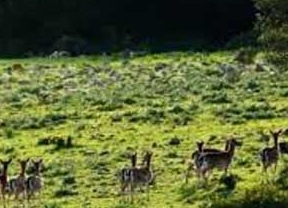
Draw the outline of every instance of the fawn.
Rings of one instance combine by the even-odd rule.
[[[7,178],[8,178],[7,174],[9,165],[12,161],[12,159],[10,159],[6,161],[4,161],[0,159],[0,161],[3,167],[2,172],[0,176],[1,190],[1,197],[3,201],[5,201],[5,197],[7,184],[8,180]]]
[[[28,159],[25,160],[18,160],[18,162],[20,165],[20,171],[19,175],[13,178],[9,179],[7,188],[8,190],[6,191],[10,194],[9,195],[13,194],[15,195],[15,199],[18,199],[18,196],[22,193],[24,199],[26,192],[26,174],[25,174],[28,161],[30,160]]]
[[[270,129],[270,134],[272,135],[274,142],[274,146],[272,147],[267,147],[263,149],[260,153],[261,160],[264,172],[266,172],[268,168],[272,166],[274,163],[275,172],[277,168],[277,166],[279,155],[278,139],[281,133],[283,132],[281,128],[280,130],[276,131],[271,131]]]
[[[216,168],[222,170],[224,170],[225,175],[226,175],[229,167],[233,158],[236,146],[240,146],[243,144],[242,143],[233,138],[232,138],[227,141],[229,142],[228,149],[224,151],[218,152],[212,152],[202,153],[199,157],[197,161],[197,162],[199,166],[199,172],[202,178],[206,179],[206,173],[211,171]]]
[[[34,173],[26,179],[27,198],[28,200],[33,196],[35,196],[35,193],[40,193],[43,186],[43,184],[42,186],[43,180],[41,174],[41,167],[43,164],[43,159],[38,159],[40,160],[31,160],[34,168]]]

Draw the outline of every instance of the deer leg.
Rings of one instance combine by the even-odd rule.
[[[18,200],[19,194],[19,190],[17,190],[15,191],[15,195],[14,199],[17,200]]]
[[[277,168],[278,163],[276,162],[275,161],[274,168],[274,174],[276,174]]]
[[[134,202],[134,189],[135,191],[134,187],[135,188],[133,184],[131,182],[130,184],[130,199],[133,204]]]
[[[150,201],[150,190],[149,183],[146,184],[147,197],[147,201]]]
[[[191,169],[190,163],[186,171],[185,176],[185,184],[187,184],[188,183]]]

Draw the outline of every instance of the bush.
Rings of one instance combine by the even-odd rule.
[[[255,5],[259,12],[258,17],[257,28],[260,33],[258,40],[265,46],[270,49],[284,51],[287,49],[288,41],[288,25],[287,27],[288,19],[287,13],[288,11],[288,5],[286,0],[255,0]]]
[[[63,179],[62,184],[64,185],[68,185],[75,184],[76,183],[75,176],[69,175],[67,177],[66,175]]]
[[[58,198],[70,196],[73,196],[78,195],[78,192],[71,188],[62,188],[58,190],[56,192],[55,190],[54,196]]]
[[[230,99],[229,99],[227,94],[223,92],[217,92],[219,93],[214,92],[216,93],[207,94],[202,96],[202,100],[208,103],[218,104],[225,103],[229,103],[230,101]]]
[[[273,186],[274,185],[269,184],[269,188],[266,186],[261,185],[257,184],[259,185],[254,187],[244,190],[244,194],[240,196],[239,197],[235,196],[231,199],[232,198],[227,198],[216,201],[213,204],[212,202],[210,208],[229,208],[233,207],[234,208],[275,208],[273,207],[282,208],[286,208],[288,205],[288,196],[287,194],[283,192],[278,190],[277,187]]]

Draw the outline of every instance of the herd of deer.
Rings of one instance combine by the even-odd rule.
[[[19,196],[22,195],[22,199],[23,199],[27,198],[28,200],[35,196],[36,193],[41,191],[42,185],[42,178],[40,173],[43,160],[41,159],[35,160],[31,160],[31,164],[33,168],[33,172],[30,176],[26,176],[26,168],[30,160],[29,159],[23,160],[17,160],[20,166],[20,171],[18,175],[12,177],[8,177],[8,168],[12,161],[12,159],[11,159],[4,161],[0,159],[0,163],[2,164],[2,172],[0,175],[0,187],[2,201],[6,202],[5,201],[6,195],[9,199],[13,194],[17,200]]]
[[[194,151],[189,159],[185,180],[187,184],[190,171],[194,170],[197,177],[206,181],[214,169],[219,169],[223,171],[226,176],[234,155],[236,147],[243,144],[236,139],[237,138],[231,137],[226,140],[224,149],[208,148],[204,146],[204,142],[197,142],[197,150]],[[20,170],[19,174],[13,177],[8,177],[8,168],[12,160],[12,159],[6,161],[0,160],[2,167],[2,172],[0,176],[1,197],[4,202],[6,195],[10,198],[11,195],[14,195],[16,200],[21,194],[23,199],[25,198],[29,199],[35,195],[35,193],[40,192],[42,187],[42,179],[40,171],[43,161],[42,159],[36,160],[31,160],[31,163],[34,170],[32,174],[27,177],[26,174],[26,167],[30,159],[24,160],[17,160],[20,166]],[[137,187],[143,190],[143,186],[148,193],[149,191],[149,185],[155,180],[155,176],[151,167],[151,161],[153,153],[151,151],[147,151],[144,155],[141,164],[137,164],[137,152],[130,154],[131,166],[122,168],[119,172],[120,188],[121,194],[129,192],[132,196]],[[270,131],[274,141],[274,145],[271,147],[266,147],[260,151],[260,157],[264,173],[268,168],[274,165],[276,171],[280,151],[285,148],[286,142],[278,143],[278,137],[285,131],[281,130],[276,131]]]
[[[204,146],[204,142],[197,141],[197,150],[194,151],[189,159],[187,171],[185,174],[185,180],[187,184],[188,178],[191,172],[191,171],[195,171],[196,176],[201,179],[207,181],[208,177],[214,169],[218,169],[225,172],[223,173],[227,175],[228,170],[234,156],[235,150],[237,146],[242,146],[242,142],[237,139],[233,137],[231,137],[226,140],[224,149],[209,148]],[[137,165],[137,153],[133,152],[130,156],[131,162],[131,167],[126,167],[120,170],[119,174],[120,184],[120,191],[122,194],[127,193],[133,194],[136,188],[139,187],[145,186],[147,191],[149,189],[149,185],[154,179],[154,175],[152,170],[150,166],[151,162],[152,152],[146,152],[141,165]],[[287,146],[287,142],[282,142],[278,143],[278,139],[281,134],[288,131],[288,129],[284,131],[283,129],[275,131],[270,131],[271,137],[272,135],[275,144],[271,147],[266,147],[260,151],[260,158],[264,172],[267,172],[267,168],[274,166],[275,170],[276,170],[280,152]]]

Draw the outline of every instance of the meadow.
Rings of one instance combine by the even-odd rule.
[[[252,63],[240,63],[234,59],[234,51],[204,53],[180,52],[148,55],[125,58],[118,56],[105,56],[51,59],[43,58],[0,60],[0,158],[14,158],[8,175],[17,175],[19,168],[16,159],[35,158],[44,158],[43,176],[45,180],[45,186],[40,198],[31,202],[30,207],[61,208],[134,208],[139,207],[178,208],[227,208],[232,207],[239,208],[250,207],[265,208],[276,207],[281,208],[288,207],[288,195],[286,191],[288,187],[288,167],[285,163],[285,154],[281,159],[276,173],[269,171],[269,182],[263,182],[264,176],[260,165],[259,151],[267,145],[261,138],[261,132],[267,135],[269,130],[288,128],[288,70],[280,69],[266,62],[262,53],[257,53]],[[221,179],[221,172],[215,172],[206,187],[199,187],[197,179],[191,175],[188,185],[184,183],[184,175],[190,155],[196,147],[196,141],[202,140],[214,147],[222,147],[226,137],[232,135],[237,135],[244,145],[236,151],[230,171],[234,180],[229,182]],[[137,194],[137,200],[133,204],[120,202],[119,184],[115,175],[119,169],[130,163],[127,154],[136,149],[140,154],[146,150],[153,150],[152,166],[157,176],[151,188],[149,202],[143,193]],[[19,206],[18,202],[10,201],[11,207]],[[286,140],[283,134],[281,141]]]

